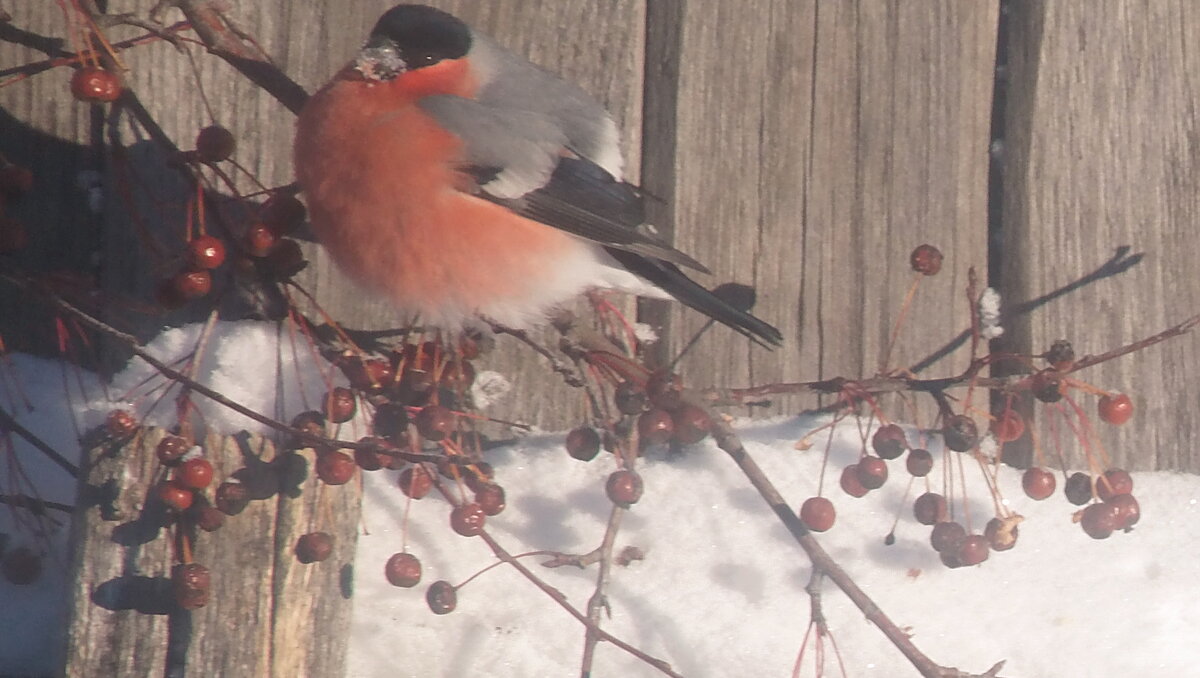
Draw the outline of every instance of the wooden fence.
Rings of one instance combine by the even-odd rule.
[[[969,267],[1000,290],[1009,305],[1053,291],[1099,268],[1122,245],[1146,256],[1127,272],[1098,280],[1007,323],[1006,348],[1039,353],[1055,338],[1071,338],[1080,354],[1105,351],[1174,324],[1200,309],[1200,282],[1190,273],[1199,238],[1190,222],[1197,209],[1196,74],[1200,11],[1186,0],[1013,2],[991,0],[891,1],[462,0],[438,3],[531,58],[580,82],[608,103],[620,123],[631,173],[656,197],[654,219],[677,244],[717,272],[710,284],[733,279],[759,288],[758,314],[780,326],[788,342],[776,352],[755,348],[731,332],[713,329],[681,365],[691,385],[738,385],[874,374],[909,281],[908,252],[919,243],[937,244],[948,257],[943,275],[922,284],[891,365],[913,365],[969,325],[964,292]],[[21,210],[38,227],[34,247],[39,256],[93,267],[114,292],[144,292],[148,282],[135,274],[119,203],[111,194],[103,215],[89,214],[79,187],[79,167],[92,167],[111,186],[110,168],[87,148],[105,134],[105,122],[69,100],[64,68],[0,90],[0,152],[36,172],[40,190]],[[242,139],[237,158],[270,185],[289,182],[292,115],[217,59],[198,55],[196,71],[164,44],[127,52],[130,84],[167,133],[185,143],[208,119],[195,89],[198,78],[222,122]],[[1200,470],[1193,443],[1200,416],[1192,373],[1198,341],[1190,336],[1080,374],[1100,387],[1130,391],[1139,413],[1128,427],[1102,434],[1116,463],[1139,469]],[[311,90],[350,57],[387,0],[290,2],[235,3],[235,15],[291,75]],[[492,363],[519,386],[497,413],[562,428],[579,416],[580,397],[562,388],[527,351],[513,346]],[[386,326],[394,320],[388,308],[351,290],[314,247],[306,281],[333,314],[351,326]],[[642,318],[663,327],[665,353],[676,351],[702,323],[701,317],[674,304],[642,304]],[[55,3],[16,2],[10,27],[58,36],[60,13]],[[39,55],[3,40],[0,68],[24,63]],[[962,357],[942,361],[924,373],[950,375],[964,366]],[[772,411],[791,412],[816,403],[784,397]],[[142,11],[154,2],[110,2],[110,11]],[[9,299],[5,317],[21,318]]]

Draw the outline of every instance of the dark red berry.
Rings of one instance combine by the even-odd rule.
[[[504,489],[499,485],[492,483],[480,484],[475,491],[475,501],[487,516],[495,516],[502,512],[506,507],[506,498]]]
[[[832,527],[836,518],[836,510],[831,501],[824,497],[817,496],[806,499],[801,508],[800,517],[805,526],[815,532],[824,532]]]
[[[361,444],[373,446],[377,449],[354,449],[353,456],[355,462],[363,471],[376,471],[385,468],[390,468],[394,462],[394,457],[386,451],[395,448],[387,439],[375,437],[365,437],[357,441]]]
[[[581,426],[570,431],[566,438],[565,445],[569,455],[573,458],[582,461],[590,461],[596,457],[601,447],[601,438],[594,428],[587,426]]]
[[[663,444],[669,441],[674,432],[674,420],[669,412],[660,408],[655,408],[642,413],[637,420],[638,433],[644,446]]]
[[[192,505],[194,498],[194,493],[190,490],[170,482],[163,482],[156,486],[155,493],[159,500],[170,509],[181,512],[186,510]]]
[[[480,505],[472,502],[457,506],[451,511],[450,521],[452,529],[457,533],[463,536],[476,536],[482,532],[486,521],[486,514]]]
[[[105,426],[109,435],[116,438],[123,438],[132,434],[136,431],[138,426],[136,418],[129,412],[125,410],[114,410],[107,416]]]
[[[1134,409],[1131,399],[1126,394],[1106,394],[1099,399],[1098,406],[1099,417],[1106,422],[1113,425],[1122,425],[1132,417]]]
[[[873,490],[883,486],[888,477],[888,470],[886,462],[878,457],[868,455],[861,458],[857,464],[857,477],[862,486],[868,490]]]
[[[622,414],[629,415],[636,415],[641,413],[645,408],[647,404],[646,392],[631,382],[623,382],[615,388],[614,397],[614,402],[617,408]]]
[[[621,469],[610,474],[606,482],[606,493],[608,497],[614,504],[623,508],[629,508],[639,500],[643,493],[643,482],[639,474],[632,470],[626,469]]]
[[[682,386],[678,376],[664,371],[658,371],[651,375],[646,384],[645,391],[650,403],[655,407],[671,411],[679,408],[682,404]]]
[[[398,484],[403,493],[413,499],[420,499],[427,495],[433,485],[433,479],[424,466],[417,465],[406,468],[399,474]]]
[[[950,569],[955,569],[963,567],[963,563],[959,560],[957,551],[939,551],[939,557],[944,566]]]
[[[203,162],[218,162],[226,160],[231,157],[236,147],[236,139],[230,130],[218,125],[213,125],[201,129],[197,136],[195,144],[198,159]]]
[[[278,244],[280,238],[268,225],[261,223],[254,223],[248,228],[243,237],[243,244],[247,253],[251,256],[261,258],[270,254]]]
[[[967,415],[957,414],[947,418],[942,432],[946,446],[950,449],[957,452],[963,452],[973,449],[978,442],[978,429],[973,419]]]
[[[219,239],[212,236],[204,235],[192,239],[188,244],[188,257],[190,265],[198,269],[216,269],[224,262],[226,255],[226,250],[223,242]]]
[[[385,576],[389,583],[398,587],[410,588],[416,585],[421,580],[422,567],[418,557],[402,552],[391,555],[385,566]]]
[[[203,502],[198,502],[200,508],[196,508],[196,504],[193,505],[196,525],[207,532],[213,532],[223,527],[225,520],[225,514],[204,500]]]
[[[868,493],[868,489],[860,482],[858,475],[858,468],[857,464],[851,464],[843,469],[840,478],[840,484],[843,490],[848,494],[857,498],[864,496]]]
[[[708,413],[702,408],[689,404],[684,404],[673,413],[675,439],[682,444],[689,445],[697,443],[708,436],[712,428],[712,420]]]
[[[931,472],[934,461],[931,453],[927,450],[920,448],[916,448],[909,451],[906,461],[906,468],[910,474],[916,477],[925,477]]]
[[[1015,545],[1018,535],[1018,525],[1019,519],[1002,519],[994,516],[986,525],[984,535],[991,549],[998,552],[1012,549]]]
[[[0,569],[7,580],[13,584],[22,586],[31,584],[38,578],[42,569],[42,561],[40,556],[27,547],[19,547],[6,552],[0,565]]]
[[[935,525],[931,533],[930,543],[936,551],[944,553],[956,553],[962,541],[967,535],[962,525],[956,522],[946,521]]]
[[[190,446],[185,439],[179,436],[171,435],[167,435],[160,441],[156,447],[156,455],[161,463],[168,465],[175,465],[183,455],[189,451]]]
[[[327,393],[324,400],[324,412],[329,421],[340,424],[350,421],[354,416],[357,410],[357,404],[355,394],[351,389],[343,387],[337,387]]]
[[[990,423],[990,429],[997,442],[1006,443],[1014,441],[1020,438],[1023,434],[1025,430],[1025,425],[1023,420],[1019,413],[1011,409],[1006,409],[994,420]]]
[[[1022,474],[1022,485],[1025,492],[1030,498],[1041,501],[1049,497],[1054,493],[1056,486],[1056,479],[1053,473],[1044,469],[1036,467],[1031,467]]]
[[[409,416],[405,407],[396,403],[386,402],[379,405],[376,410],[373,421],[373,430],[375,435],[383,437],[397,445],[407,444],[407,434],[409,422]]]
[[[351,456],[343,452],[334,450],[322,452],[317,455],[315,466],[316,475],[324,483],[330,485],[341,485],[347,483],[353,478],[357,465]]]
[[[291,427],[299,430],[309,435],[320,437],[324,437],[325,433],[325,415],[315,410],[309,410],[296,415],[290,423]],[[291,447],[300,448],[311,446],[308,442],[301,441],[295,441]]]
[[[348,380],[351,387],[364,391],[375,392],[392,384],[394,380],[394,372],[390,361],[382,358],[370,358],[365,360],[356,356],[341,360],[338,365]]]
[[[201,458],[194,458],[186,461],[181,464],[175,474],[175,480],[183,487],[195,490],[203,490],[211,484],[214,473],[212,465],[208,460]]]
[[[1081,472],[1077,472],[1068,477],[1064,487],[1064,493],[1069,502],[1075,505],[1083,505],[1091,501],[1093,494],[1091,478],[1087,473]]]
[[[872,438],[872,446],[876,454],[881,458],[888,460],[895,459],[902,455],[908,446],[905,433],[901,427],[895,424],[887,424],[877,429]]]
[[[1030,384],[1031,391],[1038,400],[1048,403],[1054,403],[1060,401],[1063,395],[1063,391],[1060,374],[1053,370],[1048,370],[1037,374],[1032,377]]]
[[[455,393],[463,393],[470,388],[475,378],[475,371],[473,366],[470,362],[453,360],[446,363],[441,370],[439,377],[439,385]]]
[[[123,89],[118,76],[111,72],[98,67],[85,67],[77,70],[71,78],[70,87],[73,96],[78,100],[91,103],[115,101],[120,95]]]
[[[212,276],[207,270],[187,270],[177,274],[171,279],[170,283],[177,298],[185,302],[202,298],[210,293],[212,286]]]
[[[1054,369],[1060,372],[1064,372],[1073,367],[1076,356],[1075,352],[1071,343],[1066,340],[1060,339],[1053,342],[1051,346],[1042,356]]]
[[[428,405],[419,411],[414,421],[418,431],[425,439],[436,442],[443,440],[454,431],[457,425],[457,418],[454,412],[445,407],[438,405]]]
[[[922,244],[915,248],[910,255],[910,265],[914,271],[927,276],[933,276],[940,272],[943,262],[943,255],[937,247],[927,244]]]
[[[448,614],[455,609],[457,601],[456,590],[449,582],[442,580],[433,582],[427,591],[426,596],[427,603],[433,613],[440,615]]]
[[[1080,523],[1085,532],[1094,539],[1104,539],[1110,536],[1121,524],[1120,507],[1109,503],[1094,503],[1089,505],[1083,510]]]
[[[958,561],[964,566],[970,566],[979,564],[987,560],[989,553],[989,544],[987,538],[982,535],[968,535],[961,540],[956,553]]]
[[[220,484],[217,488],[214,501],[216,508],[226,515],[234,516],[239,514],[246,508],[250,499],[248,490],[243,483],[227,481]]]
[[[275,245],[262,259],[262,270],[268,278],[279,281],[287,280],[308,266],[302,250],[297,241],[287,238],[281,238]]]
[[[282,194],[275,194],[262,205],[261,220],[278,235],[286,235],[296,230],[304,221],[306,217],[306,209],[303,203],[293,196]]]
[[[295,554],[298,560],[305,565],[326,560],[332,555],[334,543],[334,536],[322,531],[318,531],[305,534],[299,537],[295,546]]]
[[[205,606],[209,600],[211,585],[211,574],[207,568],[197,563],[175,565],[172,570],[171,579],[175,599],[181,608],[188,610],[193,610]]]
[[[1102,501],[1107,501],[1116,496],[1131,493],[1133,489],[1133,479],[1127,471],[1117,468],[1107,470],[1096,482],[1096,493]]]
[[[478,492],[481,487],[493,483],[495,476],[495,471],[491,464],[482,461],[471,465],[465,469],[463,475],[465,483],[473,492]]]
[[[1140,506],[1138,502],[1132,494],[1122,494],[1114,496],[1105,502],[1116,508],[1117,514],[1117,521],[1116,525],[1117,529],[1126,529],[1130,528],[1140,520]]]
[[[935,525],[945,520],[947,516],[947,503],[945,497],[938,493],[926,492],[918,497],[914,502],[913,507],[914,516],[919,523],[926,525]]]

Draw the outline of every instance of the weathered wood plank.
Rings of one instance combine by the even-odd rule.
[[[674,110],[656,111],[648,98],[647,139],[675,131],[673,201],[676,244],[710,264],[721,278],[756,284],[762,296],[757,313],[781,327],[789,343],[775,353],[748,347],[744,339],[718,329],[710,333],[682,369],[694,381],[741,384],[874,373],[910,280],[907,252],[924,241],[938,245],[947,256],[942,276],[924,284],[890,364],[909,365],[969,323],[963,294],[968,266],[975,265],[986,280],[986,172],[997,11],[997,2],[859,3],[762,2],[683,6],[676,26],[666,7],[650,14],[669,23],[650,26],[650,35],[678,30],[678,92]],[[680,346],[703,321],[692,313],[672,310],[672,346]]]
[[[1071,339],[1078,354],[1098,353],[1167,328],[1200,310],[1200,284],[1193,272],[1200,239],[1194,225],[1200,210],[1200,154],[1197,150],[1195,113],[1200,97],[1194,74],[1200,72],[1200,7],[1186,0],[1133,4],[1113,0],[1102,2],[1013,2],[1004,167],[1003,231],[1000,254],[1002,287],[1009,301],[1029,299],[1057,288],[1096,268],[1124,244],[1146,254],[1142,263],[1123,275],[1101,280],[1055,301],[1009,328],[1019,350],[1042,352],[1057,338]],[[1193,443],[1200,426],[1191,367],[1196,364],[1200,338],[1188,336],[1077,375],[1103,388],[1129,392],[1137,409],[1134,420],[1118,430],[1096,421],[1104,446],[1117,466],[1200,471],[1200,457]],[[1077,444],[1067,442],[1077,467],[1083,463]],[[1094,413],[1093,397],[1080,396],[1085,412]]]

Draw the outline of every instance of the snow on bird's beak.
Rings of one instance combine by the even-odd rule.
[[[393,79],[409,68],[402,57],[396,44],[391,40],[380,37],[372,37],[361,50],[355,62],[355,68],[366,80],[384,81]]]

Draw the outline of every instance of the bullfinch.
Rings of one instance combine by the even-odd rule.
[[[383,294],[424,325],[453,331],[476,323],[479,316],[510,327],[535,327],[557,306],[592,288],[611,288],[650,297],[673,298],[758,341],[776,346],[783,338],[776,328],[721,299],[683,273],[683,268],[708,273],[703,265],[655,237],[643,224],[643,194],[622,179],[616,124],[606,110],[582,89],[508,51],[448,13],[421,5],[401,4],[382,14],[358,56],[307,102],[298,119],[294,156],[297,178],[307,201],[313,230],[340,268],[363,287]]]

